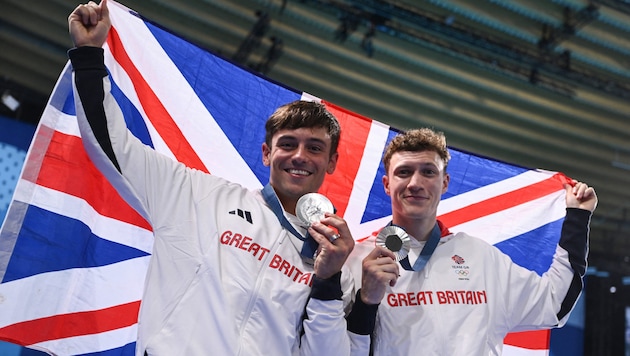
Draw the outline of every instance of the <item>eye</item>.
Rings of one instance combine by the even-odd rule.
[[[278,142],[277,145],[278,148],[284,149],[286,150],[291,149],[296,146],[295,145],[294,143],[288,141],[284,141],[282,142]]]
[[[438,174],[438,171],[435,169],[431,168],[427,168],[422,171],[425,176],[434,176]]]
[[[410,169],[406,168],[402,168],[396,171],[396,175],[403,177],[406,177],[412,174],[414,172]]]
[[[319,152],[321,152],[325,149],[321,146],[317,145],[313,145],[309,147],[309,149],[310,151],[318,153]]]

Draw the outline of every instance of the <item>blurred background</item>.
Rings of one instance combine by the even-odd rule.
[[[630,355],[628,324],[630,316],[630,138],[630,1],[614,0],[407,0],[393,1],[357,0],[131,0],[121,2],[149,19],[196,44],[274,80],[325,99],[350,110],[401,129],[426,125],[445,132],[450,146],[522,166],[559,171],[596,187],[600,203],[592,221],[590,260],[585,292],[568,325],[552,333],[551,355]],[[36,125],[57,78],[67,60],[66,51],[71,45],[67,31],[67,16],[78,3],[72,0],[51,0],[35,4],[16,0],[0,0],[0,187],[0,218],[4,216]],[[36,352],[0,343],[0,355],[25,355]]]

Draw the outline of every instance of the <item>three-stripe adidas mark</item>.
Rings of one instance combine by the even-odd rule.
[[[254,222],[252,222],[251,213],[248,211],[244,211],[240,209],[236,209],[236,210],[229,211],[229,214],[236,215],[244,219],[251,224]]]

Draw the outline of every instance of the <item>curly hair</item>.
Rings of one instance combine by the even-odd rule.
[[[388,172],[390,161],[394,153],[404,151],[413,151],[417,152],[426,151],[433,151],[437,153],[444,163],[446,168],[450,159],[450,155],[446,143],[446,138],[443,132],[438,132],[428,128],[423,128],[419,129],[413,129],[399,134],[388,144],[383,157],[383,164],[384,162],[386,172]]]

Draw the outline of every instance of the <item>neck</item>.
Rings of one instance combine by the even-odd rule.
[[[296,215],[296,211],[297,199],[294,199],[285,195],[279,194],[274,187],[274,191],[284,211],[290,214],[295,215]]]
[[[296,207],[296,201],[292,201],[288,202],[281,200],[281,204],[286,212],[293,215],[296,215],[296,211],[295,213]]]

